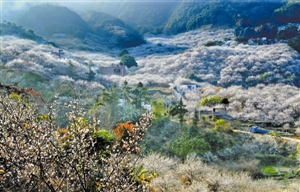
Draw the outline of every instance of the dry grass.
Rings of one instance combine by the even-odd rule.
[[[242,159],[239,161],[240,165],[238,163],[230,165],[227,161],[225,165],[227,169],[234,168],[231,170],[221,169],[216,167],[207,165],[194,156],[190,156],[184,163],[174,164],[170,167],[165,169],[159,173],[157,178],[152,181],[148,190],[154,192],[208,192],[212,191],[233,192],[282,192],[284,191],[295,192],[299,191],[299,185],[296,180],[287,186],[282,182],[270,179],[257,180],[253,180],[249,174],[243,171],[243,167],[246,167],[251,170],[256,171],[255,166],[258,163],[254,160],[248,159]],[[164,162],[168,164],[172,160],[168,158],[168,161],[164,160],[167,158],[156,155],[156,161],[154,161],[153,156],[149,155],[149,160],[147,156],[141,161],[152,165],[147,167],[147,168],[151,170],[151,166],[156,167],[156,163],[162,168]],[[160,157],[163,160],[159,160]]]

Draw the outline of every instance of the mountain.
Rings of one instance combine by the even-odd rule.
[[[79,37],[91,31],[88,26],[84,20],[76,13],[72,11],[65,7],[56,6],[47,4],[42,4],[44,5],[39,5],[32,7],[18,20],[17,24],[22,25],[24,28],[31,29],[38,34],[46,37],[50,37],[55,34],[64,34],[68,36],[72,36]]]
[[[200,28],[204,26],[221,27],[234,27],[238,23],[242,23],[247,27],[254,27],[269,23],[278,25],[296,22],[300,22],[300,3],[293,1],[279,1],[275,0],[265,1],[253,0],[242,1],[232,0],[234,1],[195,0],[186,1],[182,0],[176,1],[143,1],[135,2],[131,1],[111,2],[103,2],[96,4],[94,10],[101,11],[114,16],[122,20],[136,30],[141,34],[149,33],[156,34],[176,34]]]
[[[129,47],[141,45],[144,41],[142,37],[134,30],[129,26],[127,25],[121,20],[105,13],[101,12],[88,12],[87,14],[83,15],[83,17],[93,31],[93,33],[99,36],[109,39],[119,45],[125,47]]]

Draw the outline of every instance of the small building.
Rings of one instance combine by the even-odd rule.
[[[189,85],[180,85],[176,86],[176,89],[178,93],[186,93],[188,91],[195,91],[196,89],[196,85],[191,84]]]
[[[100,73],[100,68],[97,66],[92,66],[91,69],[94,73]]]
[[[199,110],[198,113],[199,119],[202,116],[206,116],[211,117],[216,116],[214,117],[221,118],[226,120],[230,120],[231,121],[235,119],[231,116],[227,114],[227,110],[226,107],[214,107],[214,108],[207,110]]]
[[[118,66],[106,67],[101,67],[100,69],[100,73],[104,75],[114,75],[125,76],[126,74],[126,69],[125,65],[116,65]]]
[[[255,43],[256,40],[252,38],[248,40],[248,44],[251,45],[256,45],[256,41]]]
[[[54,51],[51,52],[51,54],[58,56],[60,59],[65,53],[64,54],[63,50],[59,50],[58,52]]]

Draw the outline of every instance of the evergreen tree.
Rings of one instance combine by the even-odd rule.
[[[131,97],[130,95],[131,91],[131,87],[128,86],[128,82],[125,80],[122,85],[121,90],[122,88],[122,96],[126,103],[129,103],[130,101],[130,97]]]
[[[142,101],[145,104],[150,101],[150,96],[146,87],[145,88],[141,82],[139,82],[136,87],[132,90],[132,102],[135,107],[140,110],[140,115],[142,111]]]
[[[199,118],[197,109],[195,107],[194,114],[192,121],[192,125],[196,127],[199,121]]]
[[[86,73],[87,75],[87,81],[91,81],[94,80],[95,76],[95,72],[92,70],[90,69],[92,68],[90,68],[88,73]]]
[[[183,104],[182,98],[181,98],[178,104],[169,111],[170,115],[174,116],[178,116],[181,126],[182,128],[183,123],[185,120],[184,121],[184,116],[188,111],[185,107],[187,106]]]

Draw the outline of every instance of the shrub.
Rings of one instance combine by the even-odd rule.
[[[168,143],[168,146],[170,150],[170,155],[174,155],[182,159],[182,160],[186,158],[188,154],[195,153],[198,155],[202,155],[203,154],[210,149],[209,143],[204,140],[203,138],[195,137],[190,138],[180,137],[182,138],[178,138]]]
[[[298,36],[293,38],[289,40],[288,41],[288,45],[299,53],[300,53],[300,35],[298,35]]]
[[[121,59],[120,63],[124,65],[129,68],[131,67],[135,67],[133,66],[137,67],[138,66],[136,60],[135,62],[135,58],[134,57],[127,54],[126,54],[122,56]]]
[[[0,95],[0,111],[1,117],[0,126],[0,172],[1,176],[0,183],[0,189],[7,191],[117,191],[136,191],[142,188],[142,180],[134,180],[135,169],[134,165],[139,155],[139,148],[138,143],[143,137],[145,130],[150,126],[151,120],[151,115],[143,115],[139,121],[134,126],[130,125],[130,132],[117,132],[117,140],[108,131],[99,129],[97,123],[91,122],[83,116],[87,112],[80,107],[80,100],[73,100],[66,106],[70,109],[67,113],[68,122],[64,128],[58,127],[53,118],[55,115],[53,108],[55,106],[43,104],[42,99],[39,94],[35,94],[33,90],[29,89],[20,90],[14,87],[1,85],[5,88]],[[12,91],[21,95],[19,102],[15,97],[10,98],[8,93]],[[133,152],[138,156],[131,156]]]
[[[222,102],[222,98],[217,95],[212,95],[214,96],[204,97],[202,98],[199,104],[199,106],[213,106],[221,103]]]
[[[129,53],[127,49],[123,49],[119,54],[119,57],[122,57],[124,55],[128,55]]]
[[[212,46],[221,46],[223,43],[223,41],[209,41],[205,43],[204,46],[209,46],[207,47]]]
[[[231,129],[230,125],[228,125],[224,119],[220,119],[215,121],[215,125],[214,130],[219,131],[227,132],[231,132],[232,131],[232,127]]]

